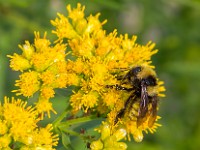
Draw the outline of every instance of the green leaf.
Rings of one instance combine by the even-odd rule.
[[[73,150],[72,146],[71,145],[71,141],[69,135],[68,135],[63,132],[62,133],[62,143],[64,147],[68,150]]]

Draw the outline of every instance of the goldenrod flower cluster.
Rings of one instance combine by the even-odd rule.
[[[0,149],[6,149],[4,150],[14,149],[18,149],[20,148],[24,150],[37,149],[44,149],[53,150],[53,148],[52,147],[57,145],[58,141],[58,137],[57,135],[53,135],[52,130],[53,128],[51,124],[49,124],[45,127],[39,127],[37,123],[41,120],[38,116],[37,112],[34,107],[28,106],[27,108],[27,102],[25,102],[19,99],[15,99],[13,98],[10,100],[9,98],[5,97],[4,102],[4,104],[0,104]]]
[[[50,116],[50,111],[56,113],[52,106],[51,102],[48,102],[50,98],[54,97],[55,92],[54,91],[55,88],[64,88],[67,86],[69,78],[67,74],[65,56],[66,58],[66,44],[62,44],[61,42],[57,43],[53,46],[51,46],[51,42],[46,38],[46,32],[42,38],[38,32],[35,32],[35,37],[34,44],[31,45],[27,40],[24,45],[19,45],[20,49],[22,50],[22,54],[14,54],[13,56],[9,55],[10,59],[10,66],[13,70],[21,72],[19,78],[16,82],[15,86],[20,88],[12,91],[17,93],[17,95],[22,95],[26,97],[31,97],[35,92],[40,92],[39,100],[36,105],[38,112],[42,114],[47,111],[49,118]]]
[[[136,35],[129,38],[127,34],[118,36],[116,30],[110,33],[106,33],[103,29],[103,25],[107,21],[99,22],[99,13],[96,15],[91,15],[88,17],[84,17],[84,11],[85,7],[78,4],[76,9],[72,9],[69,4],[67,8],[69,15],[65,16],[61,14],[58,14],[59,18],[56,18],[52,23],[57,29],[53,31],[58,37],[58,41],[62,41],[63,39],[67,39],[73,55],[76,57],[76,61],[69,60],[67,64],[68,70],[80,77],[79,84],[80,89],[72,95],[70,100],[74,113],[82,109],[85,113],[89,110],[96,111],[101,114],[108,114],[108,119],[107,120],[110,125],[111,133],[114,134],[118,128],[114,123],[117,114],[121,108],[123,108],[125,102],[129,95],[128,93],[114,89],[106,88],[107,85],[116,85],[121,83],[117,80],[117,76],[121,74],[125,75],[123,70],[128,70],[135,66],[142,65],[151,67],[151,56],[158,51],[154,49],[155,43],[149,42],[145,45],[140,45],[136,43]],[[156,122],[152,127],[148,126],[148,117],[145,122],[138,128],[135,121],[132,119],[121,123],[124,127],[128,134],[128,139],[130,139],[129,135],[132,134],[136,141],[142,141],[143,137],[143,131],[148,132],[148,129],[152,134],[159,125]],[[158,92],[159,96],[163,96],[160,92],[164,91],[163,83],[159,80]],[[159,115],[156,119],[160,119]],[[138,109],[138,105],[136,109]]]
[[[18,89],[12,91],[18,95],[22,95],[26,97],[32,97],[37,91],[39,94],[39,98],[34,108],[24,109],[26,103],[18,102],[11,103],[17,103],[17,107],[23,106],[23,110],[31,113],[31,115],[36,112],[42,116],[46,112],[50,115],[50,111],[56,113],[49,99],[53,97],[55,93],[54,88],[65,88],[72,85],[76,87],[70,98],[70,104],[72,107],[72,114],[75,115],[81,111],[84,113],[93,112],[103,116],[107,115],[107,119],[99,129],[101,136],[97,141],[92,142],[90,147],[94,150],[107,149],[127,149],[126,143],[118,142],[123,139],[130,139],[131,134],[137,143],[143,140],[143,131],[147,133],[149,130],[152,134],[160,124],[155,122],[151,127],[148,123],[150,116],[147,115],[144,122],[138,127],[136,122],[137,118],[133,114],[133,118],[119,119],[119,122],[115,122],[117,115],[124,105],[130,93],[122,90],[118,90],[114,88],[109,88],[109,85],[120,85],[120,81],[118,77],[124,76],[130,69],[136,66],[146,66],[154,68],[151,63],[151,56],[159,51],[154,49],[155,43],[149,42],[145,45],[136,44],[136,36],[129,37],[128,34],[118,36],[117,29],[110,33],[103,30],[103,26],[107,21],[101,22],[99,19],[100,13],[86,17],[84,13],[85,7],[78,3],[76,8],[72,9],[70,5],[67,6],[68,16],[58,13],[58,18],[51,20],[52,25],[56,28],[53,32],[59,38],[52,44],[46,37],[46,32],[42,38],[39,33],[35,31],[35,39],[33,45],[26,41],[24,45],[18,45],[23,53],[10,56],[10,66],[13,70],[22,72],[21,73],[15,85]],[[29,137],[29,132],[21,133],[12,133],[12,137],[6,134],[9,129],[10,133],[16,124],[11,124],[11,128],[4,125],[10,123],[5,117],[1,122],[3,133],[8,140],[8,145],[12,140],[27,144],[34,143],[36,135]],[[157,78],[159,84],[156,89],[159,96],[164,96],[161,92],[165,90],[162,84],[164,83]],[[37,133],[50,131],[52,127],[48,127],[43,130],[37,130]],[[134,110],[139,110],[139,103],[134,103]],[[35,123],[28,131],[37,129],[37,127]],[[127,88],[131,88],[130,85],[127,84]],[[52,142],[51,145],[55,145],[56,142]],[[157,116],[156,121],[161,117]],[[69,52],[65,52],[68,47]],[[38,120],[34,118],[33,122]],[[48,137],[52,137],[51,133]],[[26,120],[30,123],[29,119]],[[19,130],[14,131],[18,132]]]

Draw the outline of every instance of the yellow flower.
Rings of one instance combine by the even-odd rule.
[[[57,62],[50,66],[47,70],[42,73],[41,73],[40,77],[42,81],[43,84],[41,88],[46,87],[44,86],[48,86],[54,89],[55,88],[64,88],[68,85],[70,85],[75,82],[76,84],[76,82],[75,78],[77,77],[70,78],[68,77],[72,77],[70,73],[68,73],[66,66],[67,65],[65,61],[60,61],[58,62]]]
[[[53,58],[52,54],[48,53],[50,52],[45,52],[43,53],[34,53],[32,57],[31,61],[35,70],[38,72],[44,71],[46,69],[53,63]]]
[[[9,144],[11,143],[11,138],[8,134],[4,134],[6,135],[0,136],[0,149],[10,149],[12,148],[9,148]]]
[[[59,13],[57,15],[59,16],[59,20],[57,17],[54,22],[52,19],[51,22],[52,25],[57,27],[58,28],[54,31],[53,29],[52,33],[56,34],[58,36],[58,40],[62,40],[63,38],[67,38],[71,39],[77,37],[78,37],[78,35],[71,24],[70,23],[68,18],[67,18],[63,15]]]
[[[75,112],[81,109],[81,108],[85,111],[83,112],[87,112],[89,108],[92,108],[96,106],[98,101],[98,97],[99,97],[98,93],[94,91],[90,91],[90,92],[84,94],[83,92],[79,91],[79,92],[71,96],[70,100],[71,102],[72,107],[73,107]]]
[[[53,135],[52,130],[52,125],[48,125],[44,128],[38,127],[37,123],[41,120],[38,118],[38,114],[34,107],[28,106],[27,107],[27,103],[19,99],[15,100],[13,97],[11,100],[9,98],[5,97],[4,102],[4,104],[0,104],[0,109],[2,113],[0,114],[0,118],[2,118],[0,125],[1,132],[0,135],[1,135],[0,140],[0,147],[1,149],[5,148],[8,149],[12,148],[10,146],[14,147],[20,144],[22,147],[26,145],[27,148],[37,147],[42,145],[45,146],[43,147],[48,146],[50,150],[52,147],[57,145],[58,138],[57,135]]]
[[[99,19],[100,13],[96,14],[95,16],[91,15],[87,18],[88,22],[88,23],[86,30],[85,34],[86,32],[86,34],[89,33],[95,32],[99,30],[101,30],[102,26],[103,25],[108,21],[106,20],[101,23]]]
[[[40,89],[41,93],[41,97],[44,97],[44,99],[49,99],[53,97],[54,97],[55,92],[54,91],[52,87],[45,86],[47,87],[42,87],[41,91]]]
[[[0,120],[0,135],[2,135],[6,133],[7,133],[8,129],[6,120]]]
[[[47,147],[57,146],[58,142],[58,135],[53,135],[53,133],[51,132],[53,129],[52,124],[48,124],[45,128],[39,128],[34,136],[35,143],[38,143],[38,147],[40,145],[44,145],[43,149],[44,148]]]
[[[138,36],[132,36],[130,40],[128,37],[128,34],[125,34],[123,37],[121,34],[120,38],[125,40],[122,40],[122,47],[124,50],[128,50],[127,51],[132,49],[136,43],[135,44],[137,37]]]
[[[95,38],[97,42],[98,46],[97,48],[96,46],[96,55],[99,56],[103,57],[103,59],[106,55],[106,58],[104,59],[112,60],[113,58],[112,51],[113,49],[117,49],[118,48],[118,44],[116,43],[120,43],[119,42],[117,38],[116,39],[117,31],[115,30],[107,35],[106,36],[106,32],[102,30],[101,30],[94,32],[94,37],[92,38]]]
[[[26,40],[24,45],[18,45],[22,51],[22,55],[16,54],[7,56],[11,58],[10,65],[13,70],[23,72],[19,76],[20,80],[16,80],[16,84],[14,85],[20,88],[12,91],[17,93],[15,95],[22,95],[26,97],[30,97],[34,94],[39,91],[39,95],[45,99],[49,99],[53,97],[55,93],[54,90],[56,88],[66,88],[66,86],[73,84],[78,84],[79,79],[78,81],[76,73],[73,77],[74,80],[69,79],[66,60],[65,61],[66,53],[66,44],[63,44],[62,41],[56,43],[53,47],[51,43],[47,38],[47,33],[44,33],[44,37],[40,37],[39,32],[35,32],[34,44],[32,45]],[[46,111],[53,110],[52,106],[48,107],[50,108],[45,108]],[[43,109],[40,109],[40,113],[41,111]]]
[[[10,67],[15,71],[19,71],[23,72],[23,71],[28,69],[32,67],[30,63],[27,59],[20,55],[16,54],[14,54],[14,56],[9,55],[7,56],[11,58],[10,63]]]
[[[118,101],[120,101],[119,98],[120,100],[120,95],[116,93],[116,90],[110,89],[109,92],[105,93],[104,92],[102,96],[104,104],[109,107],[112,108],[113,108]]]
[[[57,114],[55,110],[53,109],[52,104],[49,100],[50,99],[45,99],[45,97],[40,96],[38,102],[37,101],[35,108],[36,106],[37,111],[41,116],[42,120],[45,112],[46,114],[47,112],[47,115],[50,119],[50,111],[51,111],[56,114]]]
[[[98,93],[93,91],[92,91],[88,93],[83,95],[82,98],[81,102],[84,108],[84,110],[86,113],[88,109],[91,108],[93,108],[96,104],[97,106],[98,97]]]
[[[158,96],[161,97],[165,97],[165,94],[161,93],[167,90],[165,88],[163,85],[165,83],[162,81],[158,81],[158,85],[159,85],[158,89],[159,93]]]
[[[36,51],[37,52],[33,53],[31,60],[30,60],[33,65],[34,69],[37,71],[43,71],[49,67],[53,64],[60,61],[65,61],[65,59],[66,53],[65,55],[66,45],[64,44],[58,43],[53,47],[50,46],[50,41],[46,39],[46,33],[43,38],[40,38],[40,36],[38,32],[35,32],[35,41],[34,43]]]
[[[51,86],[54,84],[56,77],[54,73],[55,72],[53,72],[49,70],[46,71],[41,73],[40,75],[41,81],[42,81],[44,86],[48,86],[46,85]]]
[[[12,58],[11,63],[12,64],[10,64],[14,70],[19,70],[23,71],[27,69],[32,69],[20,75],[20,80],[17,80],[15,85],[20,87],[19,88],[18,90],[14,90],[14,92],[17,92],[17,95],[21,95],[28,97],[32,96],[38,90],[45,85],[51,86],[53,88],[61,87],[66,87],[68,81],[64,82],[66,80],[66,76],[64,80],[62,74],[66,74],[67,73],[65,68],[66,66],[65,58],[66,54],[65,55],[66,45],[64,44],[58,43],[53,47],[50,46],[51,43],[46,38],[46,32],[43,38],[40,38],[39,32],[35,32],[35,38],[34,47],[30,46],[30,44],[27,40],[25,45],[19,47],[23,50],[23,54],[19,55],[15,54],[14,56],[8,56]],[[60,85],[61,81],[58,80],[62,79],[62,85],[63,86]],[[32,63],[32,66],[28,65]],[[45,90],[40,90],[43,91]]]
[[[74,55],[79,56],[91,57],[93,55],[92,50],[93,50],[95,45],[94,46],[95,42],[94,44],[95,41],[87,35],[85,36],[84,36],[81,38],[71,39],[73,40],[69,41],[69,44],[72,50]]]
[[[35,49],[36,47],[36,52],[44,52],[49,49],[46,49],[50,46],[51,42],[50,41],[46,39],[47,34],[45,31],[43,38],[41,38],[39,32],[34,32],[35,36],[34,43]]]
[[[13,90],[13,92],[17,92],[17,95],[22,95],[28,97],[32,96],[34,93],[38,91],[40,87],[39,74],[37,72],[33,71],[28,71],[30,72],[26,72],[20,75],[20,79],[18,80],[16,80],[16,82],[15,86],[17,86],[20,88],[17,90]]]
[[[23,52],[22,55],[23,56],[28,60],[30,60],[32,56],[32,54],[33,54],[35,50],[33,46],[30,45],[29,41],[25,41],[25,43],[22,47],[22,45],[19,45],[19,47],[22,51]]]
[[[73,107],[73,111],[72,109],[73,113],[77,113],[82,107],[82,100],[83,92],[79,90],[77,93],[73,91],[73,94],[70,98],[71,106]]]
[[[25,41],[25,43],[22,47],[22,45],[19,45],[19,47],[22,51],[23,52],[22,55],[15,54],[12,56],[10,55],[6,55],[11,58],[10,63],[10,67],[15,71],[19,71],[23,72],[23,71],[31,68],[32,67],[32,63],[29,60],[31,59],[32,55],[33,54],[35,50],[34,47],[32,47],[28,41]]]
[[[101,23],[99,20],[99,15],[101,14],[98,14],[94,16],[90,15],[88,18],[84,18],[84,12],[85,6],[81,6],[81,5],[79,2],[77,5],[77,8],[73,9],[72,10],[70,5],[67,6],[67,10],[69,14],[66,18],[64,15],[58,13],[58,17],[60,18],[56,18],[53,22],[53,20],[51,20],[52,25],[56,27],[56,30],[52,31],[54,33],[58,36],[58,40],[62,40],[64,38],[73,39],[77,39],[73,41],[74,45],[76,43],[82,44],[80,42],[84,40],[84,39],[89,37],[86,36],[91,33],[95,32],[101,29],[101,26],[107,22],[105,21]],[[85,37],[84,36],[81,38],[82,35],[85,35]],[[70,23],[71,22],[73,23]]]
[[[61,88],[66,86],[67,85],[73,85],[78,86],[80,83],[80,78],[77,74],[73,73],[66,73],[68,74],[63,74],[58,77],[60,78],[57,78],[58,87],[60,87]]]
[[[75,22],[77,22],[75,21],[81,19],[85,16],[84,15],[85,6],[81,7],[81,5],[79,2],[77,5],[77,8],[72,9],[74,10],[71,9],[71,5],[67,5],[67,7],[66,7],[68,11],[69,15],[67,16],[70,18]]]
[[[66,64],[67,69],[69,72],[72,71],[76,73],[80,74],[84,71],[85,67],[85,62],[80,58],[78,58],[74,61],[68,60],[67,65]]]

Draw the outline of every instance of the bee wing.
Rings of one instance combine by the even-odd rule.
[[[157,109],[158,97],[157,96],[153,96],[152,99],[152,107],[150,113],[151,113],[150,116],[148,123],[149,127],[152,127],[156,119],[157,115]]]
[[[149,99],[148,98],[147,87],[142,81],[141,83],[141,96],[140,107],[138,113],[139,116],[137,116],[142,118],[145,117],[148,110]]]
[[[141,95],[140,106],[138,112],[137,123],[137,127],[138,127],[147,119],[146,115],[148,111],[148,106],[149,102],[147,90],[147,86],[142,82],[141,83]]]

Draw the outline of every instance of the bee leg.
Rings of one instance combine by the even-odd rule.
[[[131,102],[133,104],[136,100],[134,97],[136,96],[132,94],[131,94],[126,102],[125,101],[124,108],[121,109],[118,113],[115,119],[114,123],[116,124],[118,121],[118,119],[123,117],[126,109]],[[134,98],[134,100],[132,99]]]
[[[117,78],[116,76],[117,80],[123,80],[125,78],[122,76],[117,76]]]
[[[125,110],[125,108],[124,108],[120,110],[117,115],[115,119],[114,123],[115,125],[118,121],[118,119],[123,117]]]
[[[133,90],[133,88],[127,88],[117,84],[115,85],[106,85],[106,88],[115,88],[117,90],[123,90],[128,91],[128,92]]]

